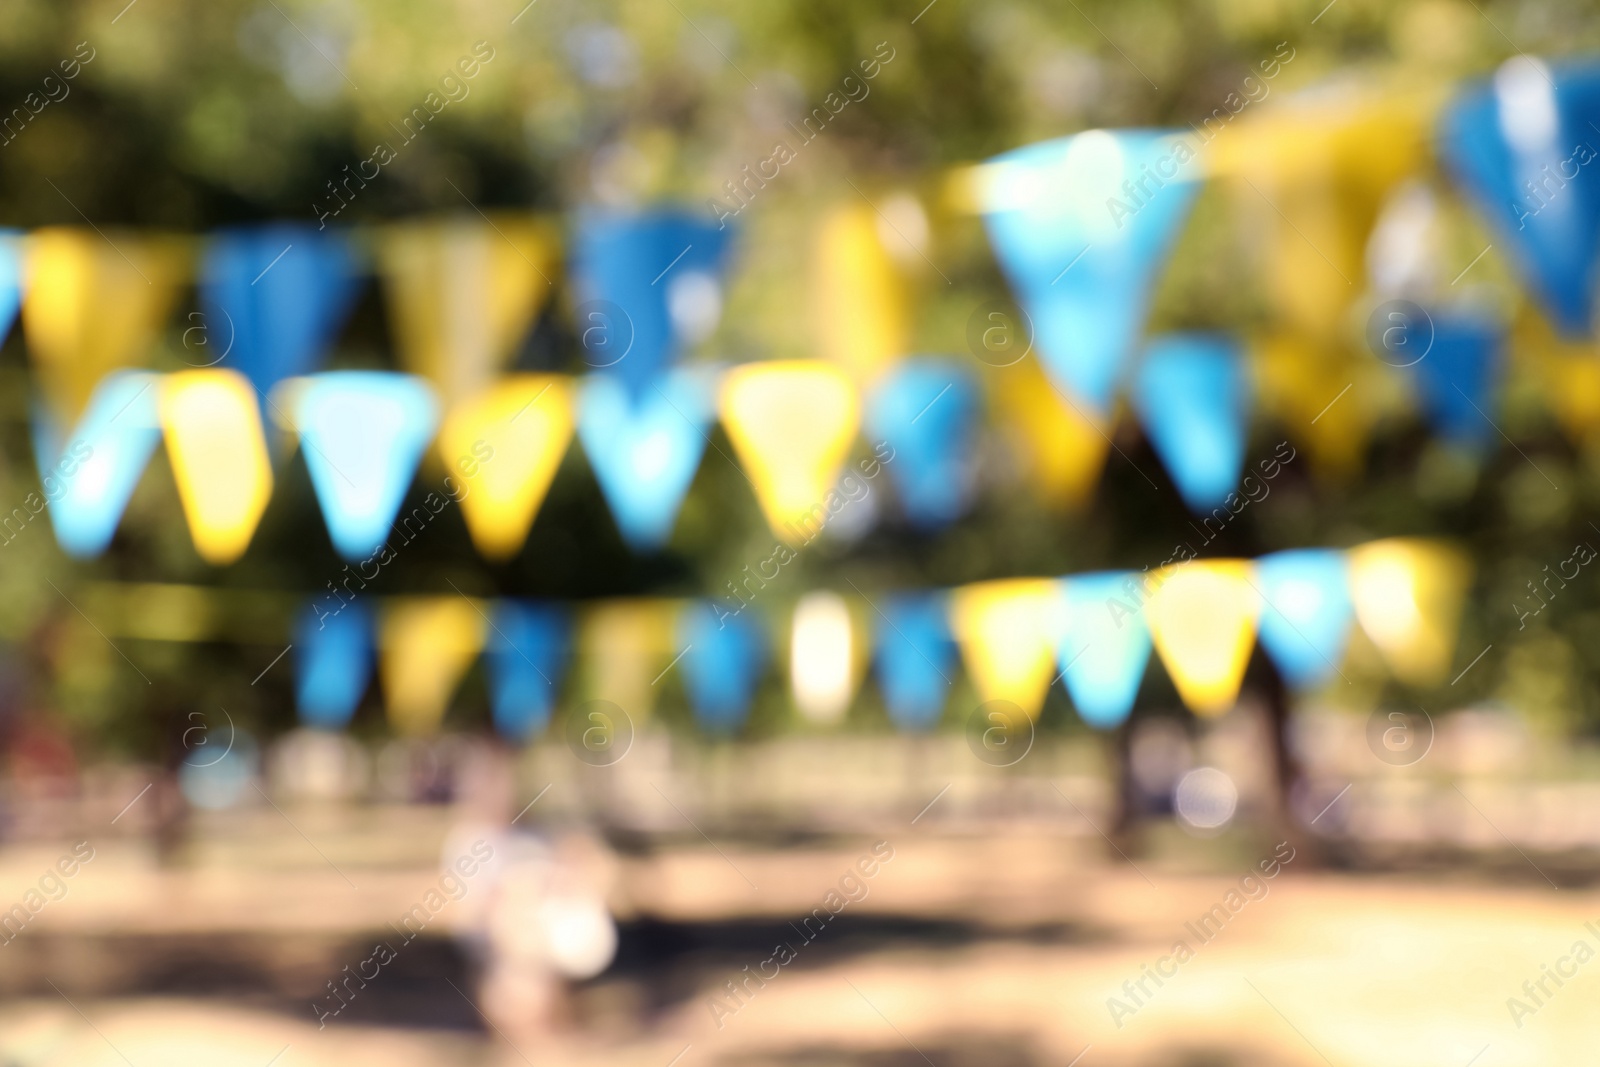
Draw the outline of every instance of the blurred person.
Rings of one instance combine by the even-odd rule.
[[[463,819],[447,835],[441,859],[442,867],[454,870],[463,855],[481,855],[480,841],[492,851],[491,858],[480,863],[456,907],[454,932],[479,973],[479,1008],[512,1042],[547,1034],[572,1021],[571,984],[599,975],[610,963],[617,949],[617,928],[606,900],[615,875],[608,851],[598,840],[581,833],[552,834],[525,824],[528,808],[508,824],[511,776],[509,753],[500,745],[476,749],[465,761],[474,771],[463,776]]]

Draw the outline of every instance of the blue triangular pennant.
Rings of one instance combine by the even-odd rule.
[[[1570,337],[1587,337],[1591,333],[1600,274],[1600,70],[1600,65],[1589,63],[1548,68],[1542,62],[1519,56],[1507,62],[1492,80],[1466,89],[1443,113],[1440,124],[1440,154],[1497,233],[1496,242],[1510,249],[1514,262],[1559,329]]]
[[[956,646],[949,628],[947,598],[941,593],[903,594],[886,598],[881,605],[882,613],[874,642],[876,669],[890,719],[900,730],[911,732],[925,732],[933,729],[943,715],[956,662]]]
[[[1490,415],[1499,378],[1502,338],[1501,330],[1490,319],[1469,315],[1432,313],[1432,346],[1412,367],[1422,405],[1441,436],[1466,445],[1480,445],[1497,434]]]
[[[17,317],[25,284],[25,264],[22,234],[18,231],[0,228],[0,343],[5,339]]]
[[[307,725],[324,729],[340,729],[348,724],[371,680],[374,658],[373,616],[364,602],[339,602],[335,611],[313,604],[302,613],[295,632],[296,700],[300,720]]]
[[[311,376],[297,394],[294,418],[303,445],[308,471],[336,550],[348,561],[366,560],[385,540],[423,454],[438,425],[438,404],[430,387],[420,378],[391,372],[343,371]]]
[[[576,325],[586,364],[596,369],[605,369],[618,376],[636,396],[645,391],[660,372],[675,362],[686,341],[715,321],[721,306],[720,283],[734,229],[720,229],[703,218],[676,211],[655,211],[635,215],[590,213],[579,219],[572,267],[579,300]]]
[[[970,501],[974,471],[974,430],[978,413],[977,387],[973,376],[961,365],[949,359],[920,359],[901,364],[878,384],[867,405],[866,422],[870,434],[889,443],[896,458],[887,468],[908,518],[916,527],[931,528],[945,525],[964,513]]]
[[[1261,557],[1256,563],[1256,582],[1264,600],[1258,631],[1260,641],[1290,686],[1301,689],[1320,684],[1339,669],[1354,616],[1344,553],[1332,550],[1291,550]]]
[[[577,411],[577,433],[623,537],[636,550],[656,550],[669,539],[684,498],[698,468],[714,413],[713,383],[709,372],[699,369],[683,369],[660,376],[648,390],[634,398],[622,381],[607,371],[590,375],[584,380]]]
[[[1152,644],[1142,611],[1144,596],[1137,576],[1128,572],[1096,572],[1063,579],[1067,612],[1058,655],[1066,686],[1082,720],[1099,729],[1110,729],[1124,721],[1131,712],[1149,659]]]
[[[204,346],[187,346],[190,361],[237,370],[245,374],[263,398],[283,378],[308,374],[318,369],[359,292],[355,258],[348,239],[335,231],[320,231],[308,224],[278,223],[220,230],[209,241],[200,266],[200,292],[204,314]]]
[[[160,376],[144,372],[124,371],[110,374],[99,382],[70,440],[62,436],[46,403],[34,406],[33,437],[35,456],[56,537],[63,550],[75,558],[92,558],[103,553],[110,544],[125,509],[162,435],[157,416]]]
[[[988,163],[984,207],[989,237],[999,262],[1032,324],[1034,349],[1057,384],[1105,413],[1143,327],[1152,288],[1198,190],[1199,168],[1190,162],[1194,150],[1175,132],[1147,130],[1093,130],[1007,152]]]
[[[1191,511],[1204,512],[1222,505],[1239,484],[1248,429],[1249,400],[1247,379],[1238,346],[1231,338],[1210,334],[1170,334],[1151,340],[1136,375],[1132,398],[1146,435]]]
[[[570,639],[570,621],[567,611],[558,605],[518,600],[501,600],[493,608],[493,624],[486,643],[487,669],[491,692],[493,721],[500,735],[519,744],[539,737],[548,725],[567,662]]]
[[[678,637],[683,649],[681,663],[684,682],[697,722],[709,733],[724,735],[737,731],[747,718],[755,690],[768,660],[767,637],[763,628],[750,614],[721,612],[710,602],[694,602],[685,607],[679,619]]]

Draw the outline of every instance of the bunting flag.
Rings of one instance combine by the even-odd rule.
[[[1363,293],[1369,237],[1393,188],[1422,169],[1428,148],[1427,130],[1437,107],[1437,93],[1399,85],[1362,86],[1332,85],[1317,93],[1279,94],[1221,130],[1206,121],[1207,163],[1212,174],[1237,178],[1239,200],[1255,217],[1266,239],[1262,243],[1265,293],[1288,328],[1312,339],[1335,337],[1345,330],[1350,308]]]
[[[389,226],[378,244],[378,265],[387,282],[391,321],[403,368],[431,380],[449,408],[472,398],[492,384],[521,343],[553,290],[557,242],[549,226],[529,216],[499,213],[484,219],[472,217]]]
[[[975,471],[975,438],[978,402],[976,380],[963,366],[950,359],[919,359],[892,370],[879,382],[867,405],[865,423],[871,436],[888,442],[896,459],[887,467],[904,511],[913,526],[928,529],[946,525],[969,509]]]
[[[457,406],[448,413],[439,436],[439,450],[447,468],[465,487],[459,498],[465,522],[477,551],[490,560],[508,560],[521,550],[573,433],[573,388],[570,378],[554,375],[519,374],[506,377],[476,399]]]
[[[591,607],[582,620],[580,635],[583,698],[609,701],[621,707],[637,728],[652,713],[659,687],[654,684],[663,665],[682,650],[672,647],[678,606],[672,601],[660,599],[611,600]]]
[[[1153,643],[1186,706],[1199,715],[1220,716],[1235,704],[1252,649],[1261,608],[1259,595],[1252,583],[1250,563],[1239,560],[1202,560],[1165,568],[1154,576],[1152,594],[1144,608]]]
[[[1012,288],[1031,319],[1036,349],[1057,385],[1092,406],[1091,417],[1109,413],[1114,392],[1143,327],[1151,292],[1199,187],[1194,148],[1176,132],[1148,130],[1093,130],[1007,152],[984,166],[980,196],[991,244]]]
[[[215,567],[231,563],[244,553],[263,514],[272,490],[273,479],[259,412],[259,402],[247,379],[239,372],[214,368],[181,372],[167,376],[160,384],[159,414],[172,471],[193,542],[200,557]]]
[[[387,604],[380,623],[381,677],[389,720],[398,733],[407,737],[435,732],[460,681],[485,644],[486,621],[478,605],[464,596],[406,597]]]
[[[0,343],[8,335],[20,309],[26,276],[25,267],[26,260],[24,238],[20,230],[0,229]]]
[[[1538,314],[1527,314],[1518,322],[1516,335],[1509,348],[1515,356],[1526,361],[1541,389],[1545,403],[1570,438],[1592,450],[1600,447],[1600,364],[1591,341],[1569,341],[1559,338],[1545,319]]]
[[[1151,341],[1134,384],[1133,400],[1145,432],[1189,508],[1198,514],[1222,505],[1239,487],[1248,428],[1248,388],[1239,351],[1231,339],[1211,334],[1170,334]]]
[[[1448,106],[1439,123],[1440,155],[1493,228],[1497,244],[1510,250],[1514,264],[1553,322],[1569,338],[1589,337],[1593,332],[1596,287],[1600,282],[1600,178],[1595,175],[1595,124],[1600,121],[1600,68],[1591,63],[1553,68],[1520,54],[1504,63],[1491,81],[1470,87]]]
[[[37,404],[32,425],[35,456],[56,540],[67,554],[80,559],[96,558],[108,548],[131,497],[161,437],[158,407],[161,388],[159,376],[143,372],[120,371],[103,378],[69,440],[62,435],[49,405]]]
[[[1287,683],[1302,691],[1324,683],[1337,673],[1343,659],[1353,615],[1348,564],[1344,553],[1334,550],[1310,549],[1285,551],[1261,557],[1256,563],[1254,580],[1263,603],[1259,626],[1260,641]]]
[[[859,415],[857,394],[845,374],[830,365],[811,361],[776,361],[740,365],[726,373],[719,406],[723,423],[774,533],[791,546],[807,542],[830,516],[829,500],[855,437]]]
[[[1370,435],[1378,420],[1403,405],[1402,384],[1369,356],[1354,356],[1343,350],[1324,347],[1301,335],[1281,331],[1256,340],[1252,351],[1255,392],[1271,414],[1288,430],[1296,444],[1305,449],[1316,474],[1335,482],[1349,482],[1360,473]]]
[[[50,228],[36,231],[29,237],[22,314],[34,368],[53,413],[63,424],[75,424],[100,380],[111,371],[143,364],[168,315],[184,263],[180,248],[171,241],[117,233],[107,238],[91,230]]]
[[[1413,686],[1437,685],[1447,675],[1454,652],[1460,617],[1472,572],[1470,561],[1458,549],[1422,539],[1395,538],[1366,543],[1348,551],[1351,596],[1357,620],[1397,677]]]
[[[1143,611],[1138,575],[1128,572],[1100,572],[1069,577],[1062,582],[1065,610],[1058,659],[1068,692],[1082,720],[1097,729],[1111,729],[1122,723],[1130,714],[1150,656],[1151,641]]]
[[[205,321],[193,337],[204,337],[204,363],[240,371],[250,379],[258,394],[265,397],[283,378],[310,374],[319,369],[358,292],[357,264],[348,239],[335,230],[319,230],[307,224],[280,223],[221,230],[211,235],[201,261],[199,286]]]
[[[300,615],[292,645],[296,651],[296,704],[301,723],[320,729],[340,730],[349,723],[370,683],[374,657],[374,623],[371,612],[364,602],[341,603],[337,611],[319,611],[314,604]]]
[[[569,653],[571,621],[565,608],[551,603],[501,599],[492,609],[493,626],[487,638],[486,657],[494,725],[502,737],[517,743],[525,743],[541,736],[548,727]]]
[[[1464,445],[1481,446],[1497,435],[1489,410],[1493,407],[1500,371],[1502,336],[1500,329],[1486,318],[1471,314],[1431,313],[1433,339],[1426,355],[1410,367],[1425,411],[1442,438]]]
[[[858,664],[866,657],[856,638],[860,630],[853,619],[848,604],[836,593],[820,591],[805,594],[796,605],[791,628],[790,655],[791,694],[803,718],[819,724],[835,723],[844,716],[854,697],[859,678]]]
[[[730,735],[742,726],[749,713],[754,694],[767,660],[767,636],[752,613],[720,613],[712,603],[700,601],[686,605],[678,621],[677,644],[683,649],[680,670],[697,721],[709,734]]]
[[[850,204],[834,212],[824,223],[818,235],[814,274],[819,342],[824,356],[860,383],[871,383],[905,355],[910,331],[907,298],[901,273],[884,247],[879,234],[879,219],[871,206]]]
[[[371,371],[338,371],[312,376],[293,392],[293,418],[304,446],[305,463],[336,551],[349,562],[368,559],[384,544],[423,454],[438,425],[438,405],[429,386],[422,379],[398,373]]]
[[[890,720],[902,731],[923,733],[934,730],[943,714],[955,668],[955,644],[949,628],[947,597],[941,593],[925,594],[903,594],[886,598],[881,605],[881,621],[877,628],[875,666]]]
[[[972,584],[953,590],[950,600],[951,628],[980,701],[1005,700],[1016,705],[1033,720],[1039,715],[1054,673],[1055,656],[1064,618],[1059,582],[1048,579],[1009,579]]]
[[[703,368],[683,368],[663,374],[649,390],[634,398],[621,380],[605,372],[586,376],[578,398],[577,433],[623,538],[638,552],[659,549],[670,537],[685,496],[698,469],[715,411],[715,386],[711,372]]]
[[[1060,509],[1078,509],[1085,505],[1097,484],[1110,446],[1110,422],[1076,407],[1051,384],[1037,361],[1023,358],[1018,364],[992,369],[994,420],[1011,438],[1013,450],[1032,487],[1050,506]]]
[[[663,370],[675,363],[685,343],[695,343],[714,329],[721,305],[721,278],[730,251],[733,229],[715,226],[700,216],[670,210],[634,215],[587,214],[579,218],[572,269],[579,302],[578,325],[580,332],[598,326],[609,332],[603,349],[586,344],[590,365],[616,374],[635,395],[642,394]],[[610,321],[620,311],[621,322]],[[622,352],[613,350],[625,340]]]

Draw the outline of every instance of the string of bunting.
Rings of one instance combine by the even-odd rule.
[[[823,222],[816,244],[820,360],[722,366],[681,360],[716,329],[734,232],[702,216],[667,210],[621,215],[585,211],[574,217],[569,260],[576,327],[593,372],[583,377],[505,372],[554,292],[563,243],[555,225],[524,215],[399,223],[364,232],[285,224],[218,230],[198,249],[176,237],[58,228],[0,234],[0,329],[20,314],[37,380],[32,436],[58,542],[74,557],[103,553],[157,444],[164,441],[195,548],[209,562],[226,565],[247,549],[288,451],[266,435],[276,425],[303,455],[335,549],[348,560],[366,559],[392,526],[429,447],[472,491],[461,508],[478,551],[494,560],[517,553],[574,434],[627,543],[645,553],[668,540],[714,421],[720,420],[775,532],[789,531],[833,491],[858,433],[890,445],[893,494],[909,524],[936,529],[973,506],[981,414],[1009,439],[1039,494],[1057,505],[1082,504],[1100,476],[1113,420],[1131,409],[1187,505],[1201,515],[1222,507],[1241,480],[1249,419],[1258,407],[1286,426],[1320,473],[1348,477],[1398,380],[1447,441],[1479,450],[1496,438],[1491,415],[1510,349],[1529,360],[1557,418],[1586,442],[1600,430],[1600,370],[1591,350],[1600,239],[1600,190],[1589,137],[1600,118],[1600,66],[1518,59],[1452,97],[1407,86],[1339,87],[1277,99],[1218,130],[1092,130],[1011,151],[952,177],[951,200],[981,215],[997,260],[1026,316],[1025,338],[977,322],[985,374],[972,361],[907,353],[913,289],[872,213],[850,205]],[[1234,186],[1261,220],[1270,327],[1250,340],[1222,333],[1146,334],[1150,298],[1203,184]],[[1512,323],[1467,291],[1439,281],[1439,190],[1421,179],[1435,159],[1487,225],[1537,304]],[[368,272],[383,280],[400,371],[322,371]],[[1379,360],[1358,351],[1351,314],[1385,296],[1410,298],[1398,347]],[[147,368],[179,293],[192,274],[202,307],[183,334],[192,369],[158,375]],[[1360,383],[1360,402],[1334,402]]]
[[[650,715],[662,677],[676,669],[700,727],[713,736],[741,729],[779,637],[786,646],[792,700],[804,718],[824,725],[842,718],[869,667],[877,678],[889,716],[904,731],[932,730],[944,714],[960,663],[979,701],[1006,701],[1035,719],[1054,680],[1062,679],[1080,717],[1095,729],[1113,728],[1129,715],[1154,650],[1186,706],[1201,715],[1218,715],[1235,704],[1248,661],[1258,639],[1289,687],[1302,692],[1341,680],[1350,634],[1359,627],[1395,676],[1415,686],[1438,684],[1450,668],[1470,567],[1459,550],[1425,539],[1386,539],[1343,550],[1290,550],[1254,560],[1186,560],[1142,571],[989,581],[941,591],[906,591],[856,604],[830,591],[806,594],[781,626],[738,597],[720,601],[655,599],[576,605],[506,599],[480,603],[460,595],[369,600],[358,578],[301,611],[292,643],[299,714],[307,725],[337,729],[347,724],[369,688],[376,662],[391,723],[402,733],[425,733],[438,728],[465,673],[483,655],[494,723],[506,738],[527,742],[544,732],[572,674],[572,693],[613,701],[637,720]],[[575,657],[588,671],[568,671]]]

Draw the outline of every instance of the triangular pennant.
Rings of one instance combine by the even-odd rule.
[[[953,590],[950,600],[951,629],[959,645],[967,671],[981,701],[1006,700],[1016,705],[1031,718],[1038,717],[1054,673],[1055,656],[1064,616],[1059,583],[1048,579],[1008,579],[967,585]]]
[[[727,372],[721,392],[720,411],[725,428],[773,532],[791,545],[804,543],[828,519],[827,496],[834,488],[855,437],[860,407],[854,387],[843,373],[828,364],[809,361],[776,361],[741,365]]]
[[[170,241],[116,233],[107,238],[91,230],[48,228],[34,232],[29,239],[22,313],[32,362],[56,417],[66,424],[75,423],[100,380],[112,371],[145,363],[149,348],[163,327],[176,292],[184,254]]]
[[[397,225],[386,228],[378,246],[379,266],[387,282],[391,322],[403,368],[431,380],[449,407],[471,398],[493,381],[520,345],[552,291],[557,242],[549,226],[527,215],[496,214],[491,218],[472,217]]]
[[[1138,577],[1128,572],[1102,572],[1072,576],[1064,580],[1065,618],[1058,657],[1065,684],[1082,720],[1097,729],[1111,729],[1126,720],[1133,707],[1151,651],[1151,640],[1142,611]]]
[[[683,649],[680,665],[684,682],[697,722],[710,734],[725,735],[738,731],[748,716],[755,691],[768,660],[768,636],[752,613],[721,614],[708,602],[693,602],[684,608],[678,623],[678,643]]]
[[[373,616],[365,603],[359,601],[341,605],[337,612],[322,612],[312,605],[303,612],[296,627],[294,644],[296,667],[296,705],[301,722],[309,726],[331,730],[343,729],[350,721],[368,687],[372,675],[375,643]]]
[[[1404,384],[1369,356],[1353,357],[1349,352],[1320,346],[1300,334],[1278,333],[1258,340],[1253,347],[1254,394],[1289,433],[1296,445],[1305,449],[1315,470],[1324,477],[1347,483],[1359,474],[1374,424],[1389,411],[1404,406]]]
[[[501,736],[520,744],[541,736],[548,726],[569,655],[571,623],[567,610],[556,604],[517,600],[500,600],[493,607],[493,625],[487,641],[486,655],[494,724]]]
[[[355,256],[347,238],[334,230],[321,231],[307,224],[279,223],[268,225],[225,229],[212,234],[200,265],[200,294],[206,318],[193,351],[204,354],[206,364],[241,371],[264,397],[282,379],[318,371],[358,292]],[[197,347],[203,333],[204,347]]]
[[[882,614],[877,627],[875,665],[890,719],[899,729],[909,732],[927,732],[934,728],[943,714],[956,665],[956,648],[948,624],[946,596],[940,593],[916,595],[906,594],[886,598],[880,605]]]
[[[233,370],[208,369],[179,372],[168,376],[161,382],[159,410],[169,460],[194,546],[203,560],[218,566],[234,562],[248,546],[271,495],[273,479],[261,423],[258,400],[246,377]]]
[[[1323,683],[1340,670],[1353,618],[1348,567],[1344,553],[1332,550],[1311,549],[1279,552],[1258,559],[1254,579],[1264,605],[1259,623],[1259,640],[1288,684],[1295,689],[1306,689]]]
[[[920,359],[896,368],[880,380],[867,404],[865,421],[869,434],[890,444],[896,459],[887,467],[904,511],[912,524],[925,529],[947,525],[966,511],[971,498],[975,471],[975,433],[978,408],[977,385],[969,371],[949,359]]]
[[[1026,358],[1011,366],[991,370],[996,425],[1013,438],[1011,442],[1031,486],[1052,507],[1068,509],[1082,508],[1096,487],[1110,447],[1109,420],[1074,405],[1050,383],[1037,361]]]
[[[1254,641],[1261,606],[1259,595],[1252,584],[1250,563],[1239,560],[1206,560],[1178,564],[1156,573],[1157,585],[1145,609],[1152,642],[1186,706],[1200,715],[1220,715],[1235,704]]]
[[[1569,438],[1592,450],[1600,448],[1600,363],[1591,340],[1574,341],[1559,339],[1541,314],[1525,314],[1517,323],[1516,333],[1508,347],[1514,358],[1522,360],[1539,384],[1545,403]]]
[[[634,215],[587,213],[579,219],[572,267],[579,305],[577,326],[587,362],[596,369],[610,369],[637,395],[643,393],[660,372],[674,363],[685,345],[699,341],[714,328],[722,306],[721,279],[735,229],[713,225],[700,216],[674,211],[657,211]]]
[[[714,381],[707,369],[686,367],[661,376],[652,388],[635,398],[621,381],[606,371],[585,377],[578,399],[577,431],[597,480],[624,539],[636,550],[654,550],[668,541],[682,503],[697,470],[706,445],[715,404]]]
[[[573,432],[573,388],[570,378],[553,375],[518,374],[503,378],[477,398],[459,405],[446,415],[439,437],[439,450],[448,470],[462,481],[461,510],[474,544],[485,558],[507,560],[521,549],[568,445]]]
[[[26,263],[25,239],[19,230],[0,229],[0,343],[8,335],[20,309],[26,277],[25,267]]]
[[[1435,312],[1430,314],[1432,342],[1425,355],[1411,366],[1423,408],[1439,433],[1449,440],[1469,446],[1480,445],[1497,436],[1491,413],[1500,377],[1502,350],[1502,330],[1487,318],[1469,314]]]
[[[834,212],[823,224],[817,239],[814,279],[820,347],[825,356],[858,382],[871,382],[906,353],[909,328],[905,284],[879,236],[880,219],[869,204],[852,204]]]
[[[1445,111],[1439,125],[1441,155],[1494,229],[1497,244],[1510,249],[1512,260],[1551,318],[1568,337],[1592,335],[1597,286],[1600,282],[1600,177],[1595,174],[1594,126],[1600,122],[1600,66],[1592,62],[1548,68],[1542,61],[1519,55],[1505,62],[1492,80],[1468,88]]]
[[[1348,550],[1350,593],[1358,621],[1397,677],[1414,686],[1436,685],[1447,674],[1453,656],[1461,613],[1472,572],[1470,560],[1459,550],[1437,542],[1419,539],[1397,538],[1370,542]]]
[[[487,627],[480,606],[463,596],[405,597],[385,605],[380,627],[381,675],[388,716],[395,730],[404,735],[420,735],[435,732],[460,681],[483,647]]]
[[[583,667],[581,688],[584,698],[610,701],[621,708],[637,729],[651,714],[659,687],[654,684],[663,665],[682,650],[672,646],[677,607],[673,601],[654,598],[610,601],[593,606],[583,617],[580,635],[581,662]]]
[[[1243,465],[1249,414],[1248,384],[1238,348],[1230,338],[1207,334],[1172,334],[1151,340],[1134,384],[1133,400],[1146,434],[1190,510],[1203,513],[1221,505],[1238,486]]]
[[[1125,363],[1138,342],[1154,284],[1198,190],[1199,167],[1190,164],[1195,150],[1176,132],[1145,130],[1093,130],[1011,151],[985,165],[981,196],[991,243],[1012,288],[1031,319],[1035,349],[1056,383],[1103,414],[1108,412]]]
[[[301,438],[307,468],[335,549],[351,563],[369,558],[384,543],[426,448],[438,426],[438,404],[430,387],[421,378],[390,372],[368,371],[339,371],[310,376],[293,391],[293,420]]]
[[[35,455],[56,539],[66,553],[80,559],[95,558],[107,549],[129,501],[161,437],[158,409],[161,387],[158,375],[123,370],[103,378],[69,439],[63,437],[48,406],[40,404],[34,414],[34,443]]]
[[[1370,235],[1396,184],[1414,178],[1428,155],[1426,130],[1437,105],[1437,94],[1428,89],[1352,80],[1297,94],[1279,96],[1220,130],[1205,121],[1206,163],[1212,175],[1236,177],[1239,202],[1255,218],[1262,233],[1263,290],[1279,316],[1306,337],[1322,339],[1343,334],[1352,305],[1362,296]]]
[[[859,680],[859,668],[865,659],[861,630],[844,599],[834,592],[816,591],[805,595],[796,604],[791,627],[789,667],[792,699],[803,717],[815,723],[832,724],[843,718],[854,698]]]

